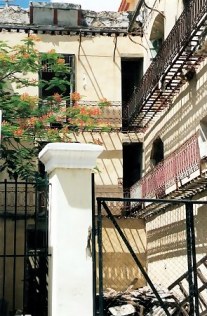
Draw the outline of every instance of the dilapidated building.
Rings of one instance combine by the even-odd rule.
[[[186,225],[188,215],[183,204],[179,207],[166,202],[146,202],[136,207],[137,216],[145,220],[146,226],[148,272],[154,282],[172,288],[176,286],[175,280],[177,279],[177,286],[186,295],[181,278],[188,269],[186,257],[186,241],[191,241],[195,238],[195,252],[196,262],[206,256],[206,248],[207,238],[205,226],[206,218],[206,206],[201,203],[206,200],[206,159],[207,155],[206,112],[206,36],[206,16],[207,2],[202,0],[180,1],[147,1],[137,1],[132,20],[143,20],[143,35],[141,43],[143,48],[144,66],[143,77],[135,87],[134,91],[127,105],[123,105],[123,113],[126,113],[124,129],[133,131],[142,130],[144,134],[144,141],[136,159],[143,162],[139,177],[130,188],[130,198],[159,199],[169,199],[200,201],[194,208],[193,214],[195,229],[193,236],[189,236],[189,229]],[[198,273],[198,278],[194,276],[200,292],[207,286],[200,269]],[[200,316],[206,314],[205,298],[199,297]],[[122,1],[121,9],[128,8],[132,5],[132,1]],[[194,268],[196,271],[196,265],[194,260]],[[134,155],[138,154],[134,150]]]
[[[98,129],[90,131],[80,130],[71,134],[72,141],[86,143],[95,141],[104,146],[104,150],[97,162],[97,167],[99,171],[95,173],[95,187],[96,195],[103,196],[123,197],[123,153],[125,160],[132,156],[132,147],[136,150],[143,138],[143,132],[122,132],[122,104],[128,101],[136,83],[140,80],[143,72],[143,49],[141,44],[142,32],[141,23],[135,23],[132,31],[128,33],[128,28],[132,14],[128,12],[98,12],[82,10],[80,5],[38,2],[31,2],[29,10],[24,10],[16,6],[8,6],[0,11],[0,41],[7,41],[9,45],[20,44],[22,39],[31,34],[37,34],[40,39],[36,44],[38,51],[43,53],[53,50],[62,55],[71,68],[70,77],[71,84],[67,93],[76,92],[83,96],[79,104],[94,106],[102,100],[108,100],[108,105],[103,108],[103,119],[110,123],[110,131],[104,132]],[[0,206],[1,210],[1,249],[2,285],[0,295],[8,311],[14,313],[18,309],[37,316],[44,315],[46,300],[45,295],[47,260],[40,261],[40,255],[35,259],[34,252],[39,254],[46,245],[45,232],[44,212],[47,205],[41,200],[42,192],[35,192],[32,184],[21,184],[20,188],[14,183],[2,182]],[[141,230],[143,242],[145,242],[144,221],[139,222],[139,226],[135,226],[136,219],[132,219],[128,225],[130,229]],[[21,93],[28,92],[32,95],[44,97],[48,92],[42,88],[33,87],[28,91],[22,89]],[[34,74],[34,80],[38,80],[40,75],[44,80],[51,79],[51,75],[46,66],[41,73]],[[1,181],[6,177],[6,173],[1,173]],[[41,298],[45,298],[41,304],[35,303]],[[115,266],[116,262],[111,261],[106,264]],[[106,220],[106,234],[110,227]],[[127,172],[127,190],[130,180]],[[143,254],[143,262],[145,265],[145,254]],[[7,256],[13,258],[8,261]],[[36,299],[32,298],[37,294]],[[123,227],[127,224],[123,222]]]

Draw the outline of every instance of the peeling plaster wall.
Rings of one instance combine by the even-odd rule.
[[[115,49],[115,36],[103,36],[99,35],[82,37],[81,42],[79,36],[41,34],[37,34],[41,41],[36,43],[37,49],[41,52],[48,51],[54,49],[61,54],[75,54],[75,72],[76,90],[83,96],[83,101],[87,104],[88,100],[97,102],[101,99],[106,98],[117,106],[111,106],[109,111],[106,114],[111,117],[114,115],[113,125],[116,117],[119,117],[121,124],[121,57],[135,58],[143,56],[143,48],[139,44],[141,40],[139,36],[134,36],[132,42],[128,36],[118,36]],[[123,177],[122,154],[122,133],[102,133],[93,137],[90,133],[80,134],[77,141],[84,142],[93,142],[94,139],[101,141],[105,147],[104,157],[98,159],[98,168],[102,171],[96,175],[97,191],[99,195],[106,196],[122,196],[122,188],[119,184],[119,179]],[[0,34],[0,40],[5,40],[11,45],[18,44],[28,35],[22,32],[17,33],[13,31],[9,32],[3,30]],[[35,87],[31,87],[30,92],[33,95],[37,95],[39,90]],[[32,74],[32,79],[38,79],[38,74]],[[139,137],[135,137],[135,141],[139,142]],[[22,89],[21,93],[26,92],[26,89]]]
[[[10,6],[12,7],[7,7],[3,9],[0,9],[0,23],[5,24],[7,23],[12,24],[29,24],[29,12],[26,10],[21,9],[19,6]]]
[[[146,285],[146,282],[142,274],[138,268],[132,256],[117,232],[111,221],[107,218],[103,218],[103,229],[102,233],[103,243],[103,285],[104,289],[112,288],[118,291],[127,289],[129,285],[133,280],[137,279],[135,286],[138,287],[142,287]],[[118,224],[124,233],[127,239],[130,243],[133,250],[136,254],[144,268],[146,269],[146,240],[145,225],[144,220],[132,218],[122,219],[116,219]]]
[[[113,12],[107,11],[97,12],[89,10],[80,10],[81,13],[80,18],[80,22],[79,26],[94,28],[94,27],[101,28],[99,27],[108,28],[127,28],[129,25],[131,14],[130,12]],[[0,23],[7,24],[19,24],[28,25],[30,22],[30,15],[28,10],[21,9],[19,6],[11,6],[0,9]],[[33,21],[33,24],[37,24],[38,20],[40,25],[45,25],[45,20],[44,16],[48,14],[47,10],[51,10],[55,4],[50,5],[46,3],[38,5],[42,3],[33,3],[33,8],[37,11],[34,11],[34,15],[40,15],[37,20],[37,22]],[[57,8],[59,8],[61,13],[65,18],[67,17],[67,7],[65,8],[62,4],[58,4]],[[74,12],[77,10],[75,6]],[[66,12],[64,16],[62,12]],[[66,24],[67,26],[67,20],[65,20]],[[72,11],[68,9],[68,12]]]

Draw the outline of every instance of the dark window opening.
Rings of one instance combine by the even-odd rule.
[[[133,185],[141,178],[142,158],[142,154],[143,148],[142,143],[124,143],[123,146],[123,187],[124,191],[127,191]]]
[[[164,159],[164,146],[163,142],[160,137],[156,139],[153,143],[150,159],[152,165],[155,166]]]
[[[35,225],[28,225],[27,234],[27,249],[28,251],[33,250],[37,250],[46,249],[47,245],[47,239],[46,226],[39,229],[36,228]]]
[[[187,0],[183,0],[183,4],[184,8],[188,5],[189,5],[189,2],[191,1]]]
[[[70,70],[70,72],[66,74],[65,73],[61,74],[58,74],[58,78],[66,80],[71,84],[66,87],[65,91],[62,91],[59,86],[55,86],[49,89],[48,89],[47,85],[45,85],[39,89],[39,96],[43,99],[53,95],[56,93],[62,94],[62,96],[66,96],[65,97],[70,95],[70,93],[75,91],[75,81],[74,77],[75,71],[74,60],[74,55],[61,55],[61,57],[65,59],[65,62]],[[52,80],[56,75],[55,72],[51,71],[51,70],[47,61],[45,62],[44,60],[42,70],[39,75],[41,79],[41,80],[50,82],[48,81]],[[71,102],[67,102],[67,106],[69,106]]]
[[[132,97],[136,90],[143,75],[143,58],[122,58],[121,63],[121,71],[122,79],[121,77],[122,91],[122,115],[123,121],[122,119],[123,131],[127,126],[128,115],[127,110],[127,104]]]
[[[121,60],[122,78],[122,99],[123,103],[125,103],[129,101],[135,91],[137,86],[143,75],[143,58],[134,58],[136,59],[130,58],[125,58]]]

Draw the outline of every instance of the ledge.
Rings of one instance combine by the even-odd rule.
[[[65,169],[93,169],[96,165],[96,160],[103,150],[103,146],[92,144],[70,143],[48,143],[39,154],[39,158],[42,163],[44,163],[46,171],[49,173],[58,168]]]

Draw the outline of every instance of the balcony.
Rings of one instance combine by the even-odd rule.
[[[191,79],[200,63],[206,56],[206,52],[200,49],[205,39],[207,10],[207,0],[191,0],[188,5],[179,18],[153,61],[143,77],[140,83],[136,88],[133,96],[123,111],[123,118],[125,122],[125,130],[131,130],[144,129],[159,115],[161,111],[168,107],[174,95],[178,93],[182,85]]]
[[[139,181],[130,188],[130,196],[133,198],[161,198],[165,197],[182,199],[183,198],[188,198],[205,189],[207,182],[206,168],[207,146],[205,146],[205,154],[204,152],[197,134],[195,134],[186,142],[184,144],[156,166]],[[151,215],[155,207],[152,203],[146,203],[144,208],[141,212],[144,217]],[[167,205],[163,204],[159,206],[163,208]],[[160,208],[156,204],[156,211]],[[201,160],[201,155],[206,158],[202,159]]]
[[[99,117],[97,121],[100,123],[101,121],[103,124],[107,124],[113,131],[121,131],[121,102],[119,101],[109,101],[109,104],[104,106],[100,106],[101,114],[100,119]],[[97,107],[100,103],[101,105],[100,101],[87,101],[81,100],[78,102],[80,106],[86,106]]]

